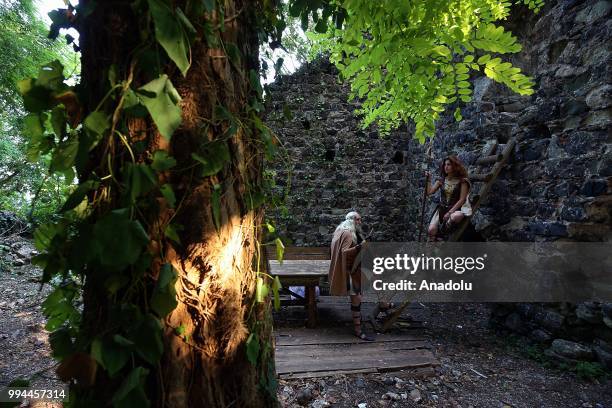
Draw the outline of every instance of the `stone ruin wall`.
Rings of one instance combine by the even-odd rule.
[[[510,138],[516,138],[517,144],[509,163],[500,175],[473,221],[479,239],[509,241],[544,241],[551,240],[610,241],[612,218],[612,63],[611,18],[612,2],[603,0],[548,0],[544,9],[536,17],[523,9],[506,23],[525,48],[510,60],[536,79],[536,94],[523,98],[484,77],[474,78],[474,100],[462,108],[463,121],[456,123],[450,115],[440,121],[434,144],[435,155],[456,154],[474,171],[474,164],[487,142],[497,139],[500,151]],[[358,119],[351,115],[357,104],[346,102],[347,86],[337,84],[336,70],[323,60],[303,67],[293,75],[283,77],[269,88],[267,122],[286,146],[289,160],[294,166],[286,213],[270,211],[285,236],[295,245],[329,246],[332,231],[349,209],[359,209],[374,231],[373,240],[401,241],[414,239],[417,232],[423,181],[423,148],[411,140],[407,129],[398,130],[385,139],[380,139],[375,129],[360,130]],[[492,322],[501,328],[523,334],[548,347],[547,354],[561,361],[599,361],[612,369],[612,303],[588,302],[580,304],[507,304],[494,310]],[[287,164],[279,162],[271,166],[279,179],[287,175]],[[294,113],[291,121],[283,117],[284,105]]]

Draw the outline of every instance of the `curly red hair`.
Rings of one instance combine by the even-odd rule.
[[[465,167],[455,154],[444,158],[441,163],[440,168],[440,175],[444,178],[448,176],[444,170],[444,167],[447,160],[451,163],[452,166],[455,171],[455,175],[460,178],[468,178],[468,173]]]

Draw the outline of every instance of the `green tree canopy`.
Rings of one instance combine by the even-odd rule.
[[[359,98],[363,102],[358,112],[364,116],[363,127],[377,121],[382,132],[387,133],[404,122],[414,121],[416,125],[415,136],[421,140],[434,134],[435,122],[441,113],[457,101],[470,102],[472,93],[472,86],[469,81],[473,74],[480,71],[494,80],[502,83],[521,95],[533,94],[533,80],[497,55],[520,52],[522,47],[514,36],[497,23],[508,17],[513,3],[487,0],[439,0],[417,1],[393,0],[379,1],[357,0],[336,0],[324,6],[322,14],[310,3],[294,0],[289,9],[293,15],[310,16],[315,23],[315,33],[309,33],[320,49],[330,53],[331,61],[338,67],[343,78],[348,79],[351,85],[351,98]],[[544,0],[517,0],[537,12]],[[460,110],[456,107],[455,118],[460,119]],[[327,24],[332,15],[336,24]]]

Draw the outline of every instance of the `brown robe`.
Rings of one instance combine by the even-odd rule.
[[[345,296],[349,294],[350,286],[349,275],[352,269],[354,261],[359,251],[357,244],[353,240],[351,232],[347,230],[336,230],[333,236],[331,246],[331,259],[329,273],[330,295],[335,296]],[[358,280],[360,286],[361,276],[361,268],[359,267],[353,272],[354,279]]]

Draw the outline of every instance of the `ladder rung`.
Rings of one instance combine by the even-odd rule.
[[[494,154],[496,155],[492,155],[480,158],[476,160],[476,164],[478,165],[482,165],[491,164],[502,160],[503,156],[503,154]]]
[[[487,182],[491,180],[493,174],[487,173],[483,174],[474,174],[471,176],[470,177],[471,180],[476,181],[480,181]]]

